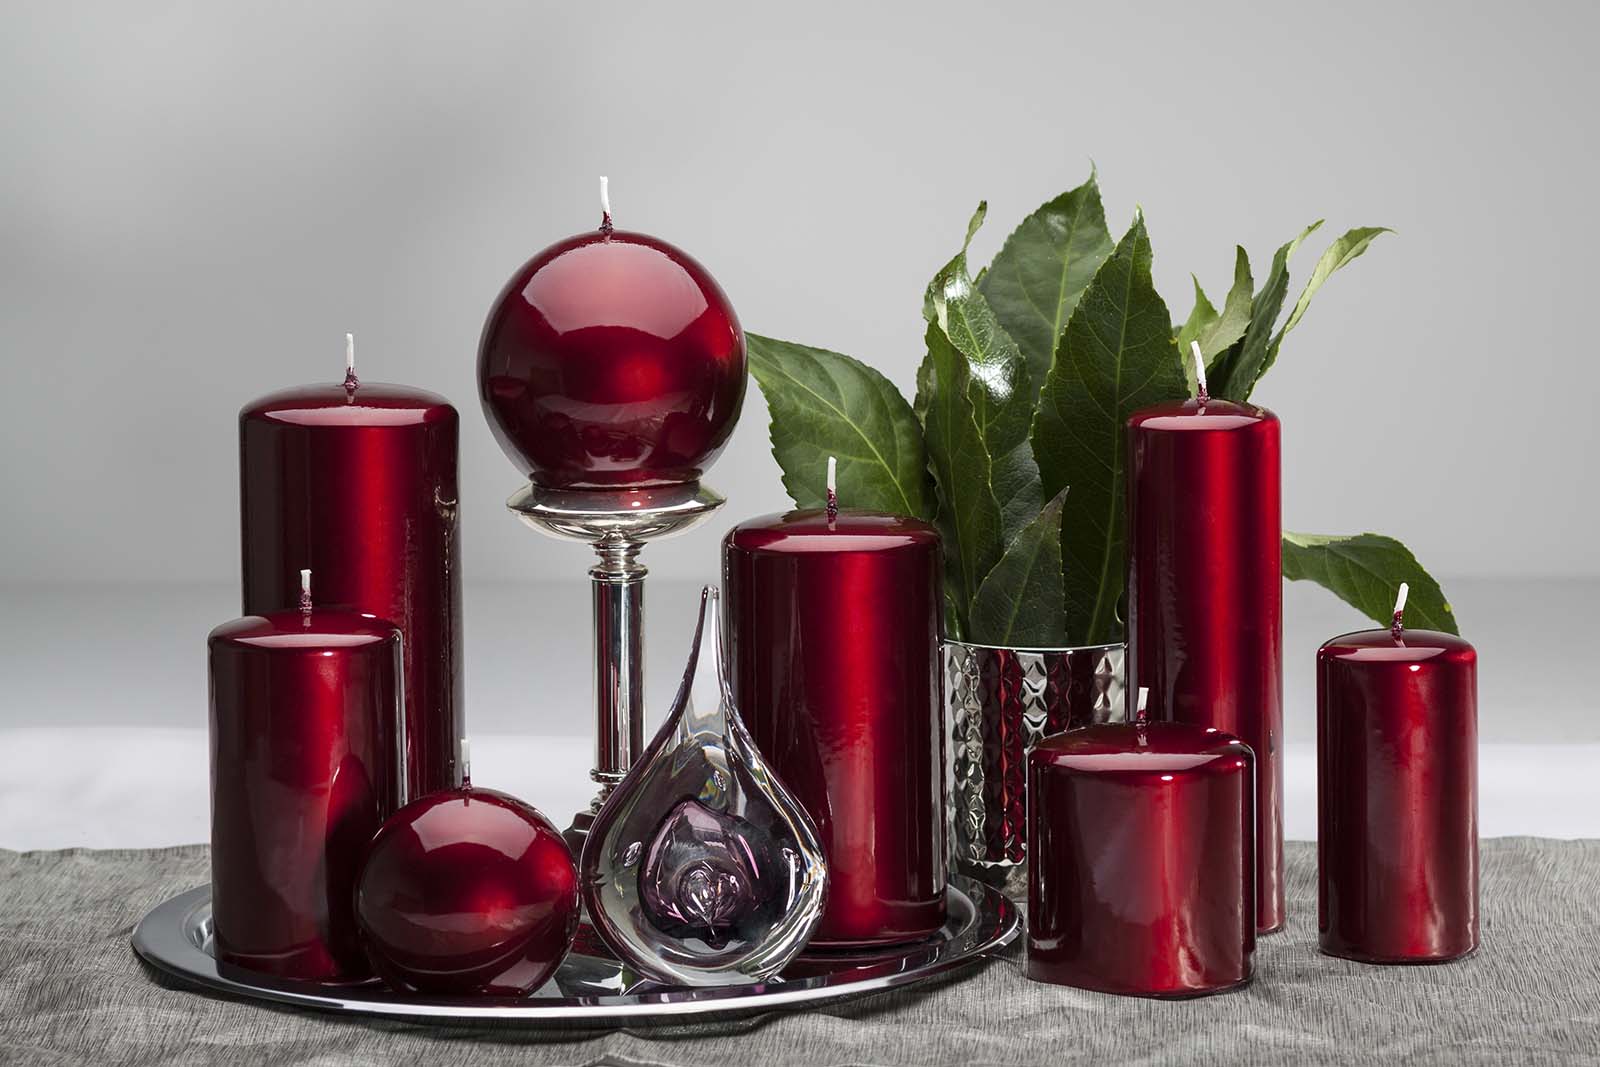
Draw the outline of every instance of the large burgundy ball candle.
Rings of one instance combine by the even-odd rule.
[[[562,240],[538,253],[512,276],[490,310],[480,341],[478,369],[481,403],[492,430],[507,455],[536,482],[550,487],[645,486],[696,481],[725,445],[742,405],[746,382],[746,354],[742,330],[729,300],[707,270],[687,253],[653,236],[613,229],[607,209],[601,229]]]
[[[829,869],[828,903],[810,943],[821,946],[869,945],[913,940],[938,931],[946,917],[942,732],[939,699],[940,542],[935,528],[915,519],[871,512],[808,510],[747,520],[731,529],[723,543],[733,697],[758,747],[816,825]]]
[[[244,613],[257,615],[295,607],[294,570],[307,565],[319,574],[319,603],[349,607],[394,622],[404,636],[407,769],[411,796],[456,784],[456,744],[463,727],[461,585],[457,485],[459,417],[444,397],[408,387],[358,381],[352,353],[348,353],[346,382],[292,388],[251,402],[240,412],[241,525]]]
[[[1136,412],[1128,422],[1128,686],[1150,689],[1150,717],[1216,727],[1245,741],[1256,755],[1257,926],[1262,932],[1278,929],[1284,922],[1282,802],[1282,605],[1280,493],[1280,425],[1276,416],[1261,407],[1207,398],[1203,386],[1197,399],[1158,405]]]
[[[1476,652],[1470,643],[1447,633],[1403,628],[1403,592],[1392,629],[1350,633],[1327,642],[1318,652],[1319,941],[1325,953],[1376,963],[1439,962],[1470,954],[1479,944],[1478,892]]]
[[[311,609],[244,618],[219,626],[209,636],[210,692],[212,918],[218,962],[287,979],[338,982],[370,975],[358,938],[352,903],[360,851],[401,799],[398,737],[401,693],[401,635],[389,623],[346,611]]]
[[[394,814],[371,841],[362,864],[356,902],[362,934],[375,968],[393,988],[432,994],[521,996],[541,986],[556,970],[572,943],[579,919],[578,878],[572,855],[559,832],[535,809],[504,793],[467,786],[417,799]]]
[[[1139,722],[1095,725],[1045,738],[1029,754],[1028,855],[1029,859],[1027,976],[1035,980],[1127,995],[1183,997],[1221,991],[1250,980],[1255,940],[1252,755],[1247,745],[1217,730],[1185,723]]]

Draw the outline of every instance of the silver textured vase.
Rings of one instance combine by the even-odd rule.
[[[945,721],[949,734],[947,761],[952,855],[960,870],[998,882],[1025,859],[1026,838],[1026,759],[1029,748],[1042,737],[1095,723],[1125,720],[1124,644],[1045,649],[1006,648],[948,640],[943,643]]]

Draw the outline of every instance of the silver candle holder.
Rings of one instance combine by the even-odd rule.
[[[645,544],[685,532],[703,522],[726,501],[719,493],[696,482],[663,487],[599,489],[556,489],[530,483],[511,495],[506,506],[530,527],[552,537],[589,544],[599,559],[590,569],[594,658],[593,687],[596,728],[595,759],[590,776],[600,789],[588,808],[577,813],[564,837],[578,853],[601,806],[628,772],[644,747],[643,631],[644,580],[648,571],[638,558]]]

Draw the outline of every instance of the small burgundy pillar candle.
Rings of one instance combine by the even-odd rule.
[[[1147,721],[1142,710],[1136,722],[1094,725],[1045,738],[1030,751],[1028,789],[1028,933],[1026,974],[1035,980],[1125,995],[1181,997],[1221,991],[1244,984],[1251,977],[1255,932],[1253,852],[1253,756],[1246,744],[1218,730],[1191,724]]]
[[[266,396],[246,406],[240,413],[241,524],[244,615],[258,615],[294,609],[293,573],[303,565],[319,573],[318,603],[371,614],[396,624],[404,636],[409,791],[415,796],[457,784],[456,740],[463,735],[463,704],[460,553],[457,510],[458,413],[443,397],[406,387],[359,381],[354,371],[353,348],[348,347],[345,382],[294,388]]]
[[[217,960],[223,964],[294,980],[339,982],[364,978],[370,974],[358,937],[353,900],[359,861],[366,844],[400,802],[401,635],[392,625],[365,614],[311,608],[308,572],[302,572],[303,609],[239,619],[216,628],[209,636],[212,829],[212,910]]]
[[[1216,727],[1245,741],[1255,754],[1256,789],[1257,929],[1264,933],[1284,924],[1282,800],[1282,599],[1280,505],[1280,423],[1264,408],[1208,398],[1202,365],[1197,399],[1159,405],[1136,412],[1128,422],[1128,686],[1150,689],[1150,717]]]
[[[838,947],[905,942],[939,931],[946,917],[943,770],[938,648],[941,605],[939,536],[932,526],[912,518],[862,511],[838,511],[830,474],[830,507],[751,519],[734,527],[724,539],[723,561],[733,698],[761,753],[815,823],[828,865],[828,902],[811,944]]]
[[[1439,962],[1470,954],[1479,944],[1478,896],[1476,651],[1466,640],[1445,633],[1402,628],[1406,586],[1402,584],[1391,629],[1355,632],[1331,640],[1318,651],[1319,933],[1324,953],[1375,963]]]

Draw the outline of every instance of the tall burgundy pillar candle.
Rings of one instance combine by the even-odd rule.
[[[209,637],[210,695],[212,915],[217,959],[223,964],[294,980],[339,982],[366,978],[370,972],[359,941],[353,903],[359,862],[368,841],[400,803],[401,635],[392,625],[364,614],[311,608],[307,576],[304,609],[242,618],[215,628]]]
[[[904,942],[939,930],[946,917],[943,768],[938,649],[941,606],[939,536],[932,526],[912,518],[832,508],[761,517],[735,525],[724,540],[723,566],[733,698],[762,755],[815,822],[828,864],[828,902],[811,944],[838,947]]]
[[[464,735],[460,556],[457,507],[458,413],[442,396],[397,385],[362,382],[355,376],[353,354],[348,348],[346,382],[298,387],[265,396],[240,412],[241,522],[244,614],[253,615],[293,609],[295,569],[308,565],[319,574],[319,603],[369,613],[398,625],[405,640],[405,699],[408,787],[413,796],[457,785],[456,740]]]
[[[1327,954],[1377,963],[1439,962],[1470,954],[1479,944],[1478,893],[1476,652],[1471,644],[1451,634],[1403,628],[1404,585],[1389,629],[1352,633],[1331,640],[1318,651],[1319,943]]]
[[[1255,753],[1256,794],[1257,926],[1262,933],[1280,928],[1284,921],[1282,802],[1282,603],[1280,497],[1280,423],[1275,415],[1260,407],[1208,398],[1201,366],[1198,398],[1159,405],[1136,412],[1128,422],[1128,686],[1150,689],[1150,717],[1215,727],[1244,741]]]

